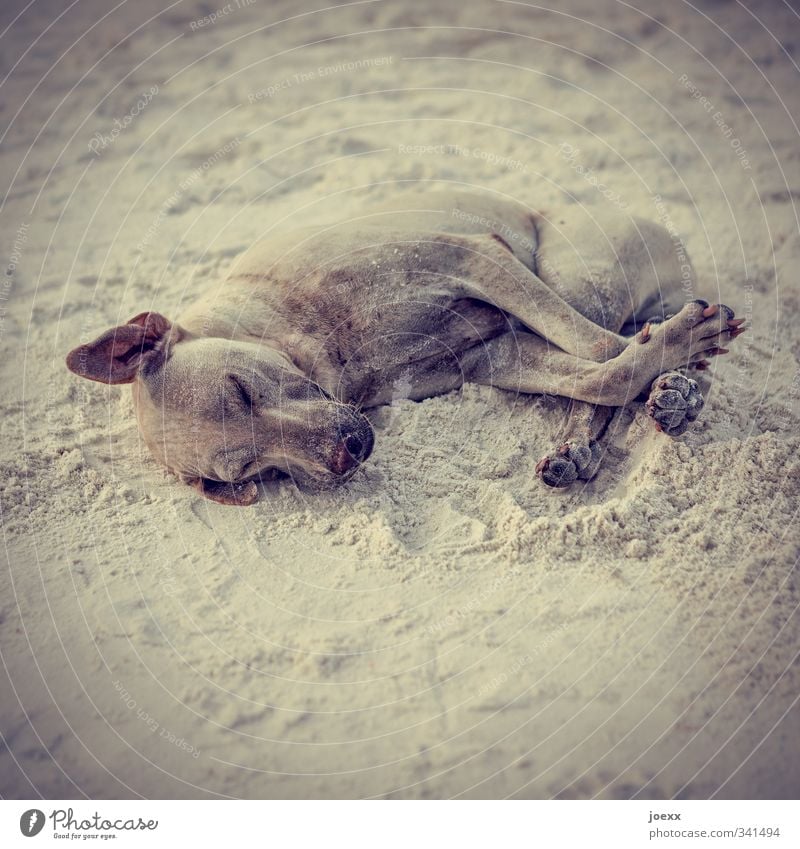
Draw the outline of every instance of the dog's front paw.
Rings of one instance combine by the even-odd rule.
[[[685,432],[689,424],[697,418],[705,404],[696,381],[676,372],[668,372],[653,380],[649,397],[646,403],[647,412],[655,420],[657,429],[671,436],[678,436]]]
[[[542,458],[536,466],[536,472],[545,484],[554,487],[566,487],[578,479],[589,480],[595,476],[600,465],[601,451],[598,441],[591,440],[586,443],[571,441],[563,444],[553,455]]]

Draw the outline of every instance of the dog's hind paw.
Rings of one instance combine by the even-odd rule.
[[[689,424],[697,418],[704,404],[697,382],[677,372],[669,372],[661,375],[653,381],[649,397],[646,403],[647,412],[654,419],[657,429],[673,437],[678,436],[685,432]]]
[[[536,466],[536,472],[545,484],[554,487],[566,487],[578,479],[589,480],[595,476],[599,467],[601,458],[601,451],[599,443],[593,439],[586,443],[571,441],[563,444],[553,455],[542,458]]]

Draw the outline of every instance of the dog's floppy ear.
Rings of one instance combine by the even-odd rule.
[[[88,379],[109,384],[132,383],[140,367],[153,352],[160,349],[163,341],[174,325],[162,315],[154,312],[144,312],[131,319],[127,324],[113,328],[88,344],[80,346],[69,353],[66,359],[67,367],[75,373]]]

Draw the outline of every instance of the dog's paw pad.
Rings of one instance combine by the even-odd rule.
[[[658,429],[671,436],[678,436],[685,432],[690,422],[696,419],[704,406],[704,402],[697,382],[681,374],[673,372],[661,375],[653,382],[646,406],[647,412],[655,421]]]
[[[598,468],[601,456],[600,446],[596,441],[592,440],[587,443],[569,442],[562,445],[553,455],[544,458],[536,465],[536,471],[544,483],[553,487],[566,487],[577,479],[588,480],[595,476]]]
[[[545,484],[552,487],[566,487],[577,479],[578,471],[575,463],[564,457],[557,456],[544,458],[537,466],[537,472]]]

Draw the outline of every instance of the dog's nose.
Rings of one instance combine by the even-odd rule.
[[[351,432],[349,433],[341,434],[341,440],[334,453],[332,464],[333,471],[341,475],[352,470],[369,457],[372,449],[371,431],[364,434]]]
[[[358,459],[361,458],[364,446],[360,438],[355,435],[349,435],[344,439],[343,443],[348,452],[354,457]]]

